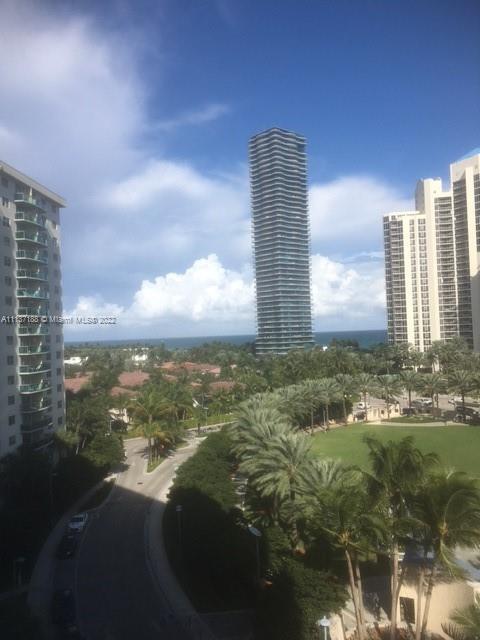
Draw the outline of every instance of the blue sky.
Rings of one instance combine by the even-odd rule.
[[[68,338],[156,337],[246,333],[254,330],[250,244],[247,146],[249,135],[273,125],[296,130],[307,136],[312,230],[312,268],[315,327],[319,330],[383,327],[385,323],[381,226],[382,213],[410,207],[417,178],[440,176],[448,182],[448,164],[479,144],[480,64],[480,4],[475,0],[381,0],[256,1],[224,0],[182,0],[78,2],[7,2],[1,8],[4,37],[0,42],[0,69],[4,90],[0,104],[0,157],[64,195],[70,204],[62,219],[63,271],[65,314],[118,316],[117,327],[69,332]]]

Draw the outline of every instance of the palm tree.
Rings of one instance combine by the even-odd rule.
[[[382,375],[377,377],[380,392],[385,401],[387,412],[387,418],[390,419],[390,408],[392,403],[392,399],[402,394],[402,382],[398,376],[394,375]]]
[[[442,630],[454,640],[478,640],[480,637],[480,595],[476,594],[474,603],[463,609],[454,611],[450,617],[454,624],[442,624]]]
[[[432,414],[434,405],[436,398],[437,412],[439,407],[439,402],[438,397],[440,393],[444,392],[446,387],[445,380],[440,373],[436,372],[437,373],[424,374],[421,379],[420,387],[421,392],[430,397],[432,401]]]
[[[130,407],[130,411],[133,415],[134,425],[140,428],[144,437],[148,440],[148,456],[150,462],[152,458],[152,442],[155,435],[159,428],[158,422],[166,416],[171,416],[172,412],[172,407],[164,398],[160,396],[156,390],[151,388],[144,391],[145,392],[131,403]]]
[[[360,564],[361,556],[378,547],[378,543],[384,538],[384,530],[382,520],[372,508],[371,500],[364,484],[360,481],[352,482],[352,477],[347,470],[343,479],[336,469],[336,477],[326,491],[319,485],[317,496],[318,515],[314,519],[314,525],[327,535],[336,547],[342,549],[347,567],[349,579],[349,583],[355,614],[358,638],[362,640],[367,637],[364,608]]]
[[[474,548],[480,546],[480,494],[478,481],[469,477],[464,472],[443,472],[431,477],[416,496],[413,505],[412,514],[419,520],[418,533],[422,548],[426,551],[433,551],[433,560],[428,568],[422,566],[421,570],[427,573],[427,588],[421,626],[417,633],[424,637],[427,630],[430,604],[433,590],[439,571],[445,572],[452,577],[461,577],[463,572],[456,563],[454,552],[456,547]],[[417,621],[421,616],[421,602],[417,603]]]
[[[409,409],[411,412],[412,405],[411,400],[411,396],[412,392],[419,388],[421,377],[416,371],[411,370],[407,370],[400,373],[400,379],[404,389],[408,392],[408,402]]]
[[[287,502],[287,518],[292,550],[296,550],[299,544],[298,521],[298,509],[297,498],[304,493],[305,482],[308,475],[311,462],[310,452],[311,440],[302,433],[285,433],[270,440],[267,447],[258,452],[255,456],[244,459],[240,464],[239,470],[247,475],[251,484],[261,495],[274,498],[279,502]]]
[[[401,537],[408,523],[410,497],[426,480],[426,474],[429,468],[438,463],[438,457],[434,453],[424,454],[415,446],[413,437],[407,437],[397,442],[391,441],[384,443],[371,436],[365,436],[364,441],[368,447],[372,472],[366,475],[370,494],[374,500],[384,504],[383,515],[389,535],[388,543],[391,573],[391,639],[395,640],[396,634],[398,600],[403,578],[403,567],[400,579],[398,569]]]
[[[367,401],[368,394],[376,392],[378,388],[378,384],[374,376],[368,373],[362,373],[355,377],[355,384],[358,390],[362,394],[365,410],[365,422],[369,421],[368,420]]]
[[[464,370],[452,370],[448,376],[448,387],[451,392],[461,394],[462,406],[462,418],[464,422],[466,421],[465,408],[465,395],[467,394],[475,388],[475,380],[474,376],[470,371]]]
[[[325,410],[326,428],[329,429],[329,408],[332,403],[339,399],[340,393],[340,386],[334,378],[322,378],[317,381],[317,388],[318,398],[322,406],[324,406]]]

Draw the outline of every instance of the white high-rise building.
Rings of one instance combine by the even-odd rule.
[[[453,204],[455,223],[456,267],[459,335],[476,351],[480,352],[480,147],[450,166],[450,172],[453,195]]]
[[[418,181],[415,197],[416,211],[391,213],[384,216],[384,234],[388,339],[390,343],[408,343],[422,351],[428,348],[434,340],[445,341],[461,335],[474,350],[480,351],[480,150],[476,150],[450,166],[452,191],[443,191],[441,179],[429,179]]]
[[[49,447],[55,430],[64,428],[65,420],[62,307],[60,247],[59,209],[65,206],[65,200],[4,162],[0,162],[0,216],[1,220],[0,263],[0,457],[14,451],[22,444],[37,449]]]

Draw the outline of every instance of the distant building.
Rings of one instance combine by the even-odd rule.
[[[0,325],[0,457],[12,452],[23,444],[36,449],[46,448],[52,443],[54,431],[65,428],[65,407],[63,351],[62,300],[60,254],[60,208],[65,207],[64,199],[7,164],[0,161],[0,210],[2,237],[0,241],[0,305],[2,321]]]
[[[73,357],[64,360],[64,365],[76,366],[80,366],[81,365],[88,360],[88,357],[73,356]]]
[[[441,179],[426,179],[418,182],[415,197],[416,210],[408,212],[396,212],[385,215],[383,220],[384,236],[388,339],[390,343],[408,343],[421,351],[427,350],[433,341],[446,341],[458,336],[463,337],[472,348],[480,352],[480,290],[477,245],[480,251],[480,210],[480,151],[476,150],[464,158],[450,166],[452,191],[443,191]]]
[[[283,354],[292,349],[313,346],[311,306],[310,267],[310,240],[307,195],[306,140],[300,135],[278,128],[273,128],[252,137],[249,144],[249,151],[253,228],[253,241],[256,295],[257,334],[256,350],[259,355],[272,353]]]

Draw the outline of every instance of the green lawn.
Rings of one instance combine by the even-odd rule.
[[[406,436],[414,436],[416,444],[423,452],[433,451],[439,455],[442,464],[446,467],[464,471],[476,477],[480,477],[480,427],[462,425],[435,427],[410,426],[362,425],[357,424],[332,430],[327,433],[320,433],[314,436],[313,451],[319,455],[331,458],[339,458],[348,463],[356,464],[363,468],[368,468],[367,446],[361,441],[365,434],[371,434],[383,441],[398,440]]]

